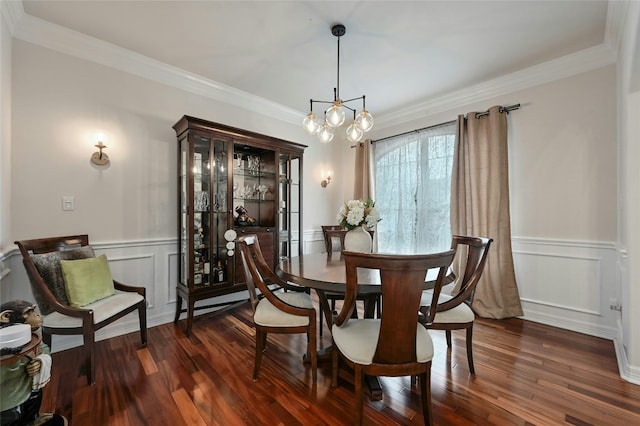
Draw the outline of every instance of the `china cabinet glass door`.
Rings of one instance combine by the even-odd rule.
[[[186,138],[181,141],[181,165],[180,176],[181,198],[180,229],[180,268],[181,283],[192,288],[208,287],[214,285],[222,285],[227,283],[228,272],[227,251],[224,235],[228,222],[227,195],[228,179],[227,168],[227,142],[223,140],[216,140],[194,133],[191,145]]]
[[[288,153],[281,153],[279,157],[279,174],[278,178],[279,192],[278,208],[279,222],[279,244],[278,253],[279,259],[295,256],[302,255],[301,234],[302,225],[301,208],[301,156]]]

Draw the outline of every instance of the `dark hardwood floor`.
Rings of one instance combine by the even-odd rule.
[[[259,380],[254,383],[251,378],[254,354],[254,331],[251,325],[249,304],[221,314],[197,317],[190,339],[184,336],[182,320],[179,328],[169,323],[149,329],[148,348],[141,348],[138,333],[97,342],[97,384],[88,387],[85,375],[79,375],[80,348],[53,354],[52,381],[45,387],[42,411],[54,411],[66,416],[72,425],[331,425],[351,424],[352,419],[353,391],[346,374],[335,390],[330,387],[330,362],[320,364],[317,385],[312,385],[310,367],[300,361],[306,339],[301,335],[270,335]],[[623,381],[619,376],[612,342],[518,319],[490,320],[478,319],[474,328],[475,377],[468,373],[463,332],[454,332],[453,350],[448,354],[443,332],[431,331],[436,349],[432,370],[433,413],[436,425],[621,425],[640,424],[640,387]],[[382,379],[384,395],[381,401],[366,400],[364,411],[365,425],[421,425],[420,396],[408,377]],[[319,346],[326,347],[330,342],[330,333],[326,330]]]

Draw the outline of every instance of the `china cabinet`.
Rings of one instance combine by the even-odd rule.
[[[173,127],[176,132],[178,144],[178,243],[179,256],[175,324],[182,313],[187,312],[186,334],[190,335],[195,310],[217,308],[235,303],[239,298],[222,297],[247,290],[241,261],[235,252],[235,239],[239,234],[256,233],[264,256],[274,269],[280,258],[302,254],[302,184],[301,180],[304,145],[184,115]],[[196,306],[196,302],[210,300]]]

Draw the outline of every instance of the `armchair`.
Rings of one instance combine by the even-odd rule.
[[[257,236],[253,234],[247,234],[239,237],[237,241],[243,266],[251,304],[254,311],[253,320],[256,331],[256,343],[253,379],[257,381],[261,365],[262,355],[265,349],[268,333],[290,334],[301,333],[307,333],[307,353],[311,361],[313,383],[317,381],[316,313],[310,295],[301,288],[297,289],[280,279],[271,269],[266,262],[262,254]],[[277,293],[268,286],[272,284],[291,291]],[[258,297],[258,289],[262,297]]]
[[[471,374],[475,374],[472,346],[472,336],[475,314],[471,308],[471,305],[475,291],[485,266],[490,246],[493,240],[489,238],[454,235],[452,239],[452,249],[456,250],[456,259],[454,263],[465,269],[460,282],[458,294],[452,296],[445,294],[439,294],[435,314],[431,320],[426,314],[429,309],[427,308],[434,296],[433,290],[424,291],[421,303],[421,321],[427,329],[445,330],[447,346],[451,350],[451,330],[466,329],[466,347],[469,370]]]
[[[441,253],[418,255],[392,255],[343,252],[346,271],[346,292],[344,304],[332,327],[333,348],[332,387],[337,385],[339,356],[348,365],[354,369],[356,424],[362,424],[363,414],[363,375],[386,376],[408,376],[419,375],[423,414],[425,425],[432,425],[430,375],[432,358],[434,353],[432,341],[427,330],[418,323],[418,315],[424,282],[429,270],[438,271],[434,286],[434,298],[430,306],[434,308],[448,268],[454,256],[454,249]],[[383,301],[381,319],[352,319],[351,314],[355,306],[358,282],[358,268],[366,268],[380,271]]]
[[[95,365],[94,354],[95,332],[132,312],[138,311],[142,344],[147,345],[146,307],[145,288],[126,285],[113,280],[114,293],[109,296],[80,307],[72,307],[65,291],[64,279],[62,274],[61,261],[95,257],[89,243],[88,235],[67,236],[15,241],[21,253],[34,297],[39,306],[43,318],[42,331],[43,341],[51,348],[52,334],[65,335],[82,335],[84,342],[84,364],[89,385],[95,383]],[[93,283],[86,284],[88,291]]]

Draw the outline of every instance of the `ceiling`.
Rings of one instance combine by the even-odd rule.
[[[608,1],[317,1],[89,1],[23,0],[24,13],[107,42],[206,78],[264,98],[303,113],[308,110],[309,99],[332,100],[336,79],[337,39],[329,31],[333,23],[346,25],[346,33],[340,40],[340,95],[344,99],[366,95],[367,108],[374,116],[401,109],[450,92],[487,81],[605,43]]]

